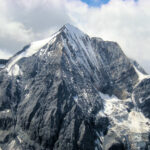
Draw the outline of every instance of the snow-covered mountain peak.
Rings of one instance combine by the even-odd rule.
[[[29,57],[33,55],[42,49],[46,44],[50,44],[54,43],[56,39],[58,34],[65,33],[65,34],[68,38],[69,39],[73,39],[78,41],[78,43],[82,39],[88,35],[85,34],[80,30],[74,26],[69,24],[67,24],[63,26],[59,31],[55,33],[51,36],[50,37],[43,40],[36,41],[29,44],[29,46],[26,46],[23,50],[18,53],[13,57],[10,60],[6,66],[6,71],[7,71],[9,75],[14,73],[12,73],[14,69],[14,67],[13,66],[21,59],[25,57]]]
[[[65,24],[62,28],[62,29],[66,34],[70,34],[71,36],[75,36],[76,38],[80,38],[85,36],[86,34],[76,27],[70,24]]]
[[[69,29],[73,28],[77,28],[71,24],[67,23],[63,26]]]

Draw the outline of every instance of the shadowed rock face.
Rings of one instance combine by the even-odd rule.
[[[99,38],[91,38],[76,28],[70,25],[65,25],[51,38],[47,40],[31,43],[9,60],[5,68],[0,71],[0,146],[2,150],[10,150],[14,149],[19,150],[94,150],[117,150],[146,148],[149,142],[148,137],[149,133],[147,129],[149,125],[141,125],[147,128],[143,132],[135,131],[132,133],[132,127],[123,126],[123,121],[127,124],[132,116],[130,112],[137,107],[143,111],[145,116],[149,116],[148,108],[144,104],[141,106],[137,103],[140,96],[144,97],[144,91],[149,97],[148,88],[149,83],[143,88],[143,92],[140,94],[138,87],[142,87],[142,82],[137,86],[139,80],[139,76],[132,62],[125,55],[117,43],[105,41]],[[135,134],[142,138],[137,142],[132,138]],[[133,105],[131,98],[134,91],[136,100]],[[113,109],[115,105],[119,109]],[[111,100],[111,96],[116,98]],[[148,102],[148,98],[146,98],[145,102]],[[118,120],[121,124],[118,126]],[[138,120],[137,124],[142,120]],[[119,132],[115,129],[118,128]]]
[[[108,149],[111,150],[125,150],[124,145],[119,143],[117,143],[113,145]]]
[[[140,83],[138,84],[134,90],[133,95],[134,95],[135,103],[140,110],[141,108],[141,110],[144,114],[146,117],[150,118],[150,89],[149,91],[150,87],[150,79],[145,79]]]
[[[8,61],[9,60],[4,59],[0,59],[0,70],[5,67],[5,66]]]
[[[4,65],[9,61],[5,59],[4,59],[0,59],[0,64],[4,64]]]

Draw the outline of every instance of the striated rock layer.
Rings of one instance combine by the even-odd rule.
[[[59,31],[49,38],[41,41],[34,42],[26,46],[8,61],[4,68],[0,72],[0,149],[5,150],[146,150],[150,149],[150,138],[149,140],[150,126],[150,94],[149,90],[150,86],[150,78],[140,66],[135,62],[127,57],[116,42],[104,41],[100,38],[92,38],[75,27],[71,25],[67,24],[60,29]]]

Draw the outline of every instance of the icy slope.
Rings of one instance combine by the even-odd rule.
[[[6,67],[6,69],[9,75],[14,75],[14,76],[22,74],[21,73],[20,74],[21,70],[19,72],[19,65],[18,67],[16,63],[19,61],[19,60],[23,58],[32,56],[33,55],[39,51],[42,47],[49,43],[50,45],[50,41],[52,44],[55,40],[55,38],[59,32],[58,32],[54,34],[49,38],[42,40],[34,42],[31,43],[27,49],[26,49],[21,53],[12,58]]]
[[[132,138],[130,145],[128,145],[128,148],[131,149],[138,149],[142,148],[144,149],[146,145],[142,143],[144,143],[142,140],[146,141],[144,142],[149,142],[148,134],[150,131],[150,120],[144,116],[142,112],[136,107],[134,107],[131,99],[121,100],[114,96],[109,97],[111,96],[101,93],[100,94],[101,96],[104,101],[104,109],[103,113],[109,118],[110,122],[109,128],[107,136],[103,136],[103,141],[105,144],[103,145],[103,149],[108,149],[115,143],[120,142],[116,139],[119,137],[125,138],[125,140],[130,137],[131,140]],[[109,136],[109,141],[107,141]]]

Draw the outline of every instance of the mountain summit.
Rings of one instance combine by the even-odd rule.
[[[135,61],[131,60],[124,54],[119,45],[115,42],[105,41],[100,38],[92,38],[75,27],[71,25],[67,24],[49,38],[39,41],[33,42],[25,47],[11,58],[0,71],[0,149],[5,150],[84,150],[131,150],[148,149],[150,142],[149,138],[150,134],[150,112],[149,108],[150,104],[150,78],[140,66]]]

